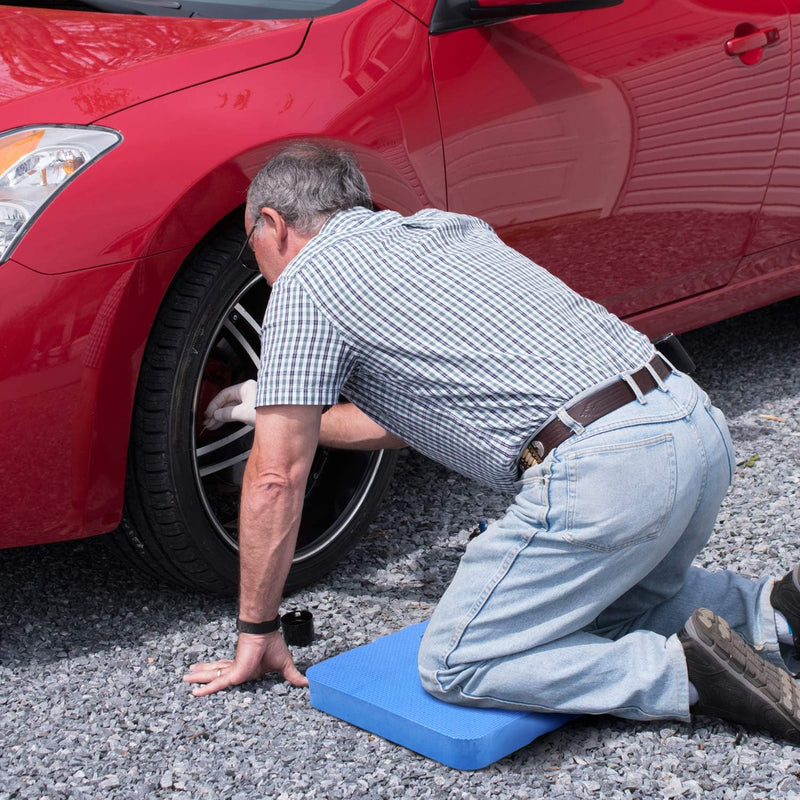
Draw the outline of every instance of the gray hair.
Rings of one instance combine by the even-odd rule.
[[[266,206],[275,209],[289,226],[304,235],[314,234],[329,216],[337,211],[359,206],[372,208],[369,187],[352,153],[312,142],[296,142],[285,147],[269,160],[252,181],[247,194],[247,215],[257,222],[260,218],[260,209]]]

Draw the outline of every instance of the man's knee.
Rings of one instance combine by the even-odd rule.
[[[443,655],[435,644],[432,637],[428,637],[426,633],[422,640],[418,654],[418,669],[421,683],[426,692],[442,700],[450,702],[458,702],[457,692],[453,683],[453,668],[445,666]]]

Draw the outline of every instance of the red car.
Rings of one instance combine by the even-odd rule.
[[[237,583],[237,497],[253,431],[237,425],[203,432],[202,410],[217,390],[255,375],[268,287],[233,261],[243,241],[242,208],[248,182],[278,144],[299,137],[340,142],[357,153],[378,205],[409,213],[431,205],[484,217],[506,241],[652,336],[696,327],[800,292],[800,90],[799,1],[789,0],[566,0],[524,4],[508,0],[67,0],[0,6],[0,547],[49,542],[114,531],[120,546],[154,573],[192,588],[229,593]],[[312,472],[290,588],[318,579],[355,543],[391,478],[392,455],[320,450]]]

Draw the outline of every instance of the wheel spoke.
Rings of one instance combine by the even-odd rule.
[[[207,466],[199,468],[199,474],[201,478],[207,477],[209,475],[227,468],[243,461],[249,458],[250,450],[247,451],[225,460],[210,464]]]
[[[239,428],[229,435],[197,448],[196,454],[199,476],[205,477],[242,461],[248,457],[251,449],[249,442],[240,440],[252,432],[254,427],[243,423]]]
[[[261,325],[253,318],[241,302],[234,306],[235,311],[242,317],[242,327],[244,331],[248,329],[254,333],[256,338],[260,341]]]
[[[257,371],[260,365],[260,356],[249,340],[253,337],[258,343],[258,349],[260,349],[260,343],[259,336],[260,328],[252,317],[241,305],[237,304],[227,317],[223,326],[223,331],[228,333],[226,337],[231,346],[236,350],[237,346],[246,356],[253,365]]]
[[[253,426],[243,424],[235,432],[223,438],[197,448],[196,454],[199,459],[224,447],[240,438],[253,430]]]

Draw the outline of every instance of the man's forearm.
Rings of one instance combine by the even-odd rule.
[[[257,477],[248,478],[247,471],[243,485],[239,534],[240,556],[240,592],[239,617],[250,622],[261,622],[275,617],[278,613],[282,592],[292,561],[303,504],[304,487]]]
[[[321,407],[298,407],[259,408],[253,447],[245,469],[240,510],[240,617],[247,621],[260,622],[277,616],[285,580],[291,567],[304,500],[307,478],[317,444]]]
[[[329,448],[364,450],[399,449],[407,446],[403,440],[386,430],[351,403],[341,403],[330,408],[321,418],[319,444]]]

